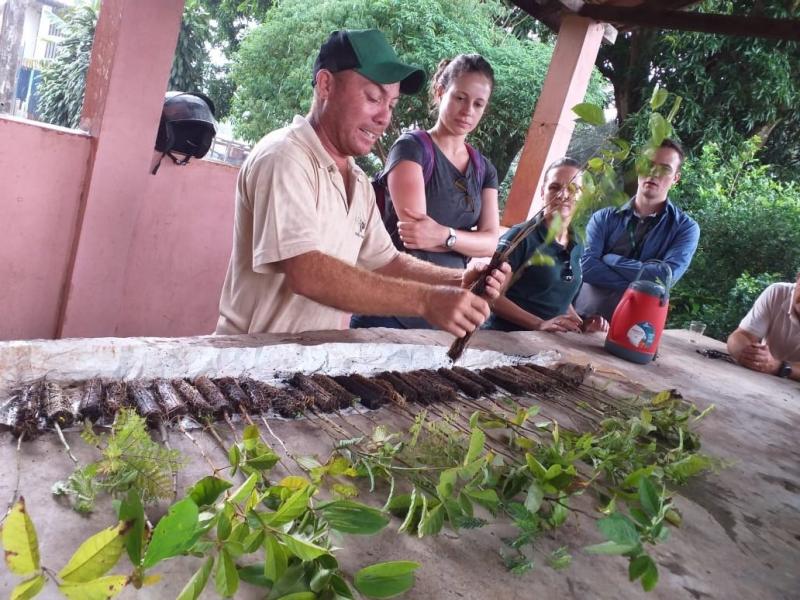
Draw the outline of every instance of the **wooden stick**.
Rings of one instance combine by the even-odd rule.
[[[470,291],[479,296],[484,296],[486,289],[486,282],[492,271],[498,268],[505,262],[516,247],[536,228],[542,223],[545,209],[541,209],[535,216],[528,220],[511,241],[501,240],[486,269],[470,287]],[[454,340],[446,355],[455,363],[463,354],[474,332],[474,331]],[[510,274],[513,278],[514,273]]]
[[[79,464],[78,459],[73,455],[70,447],[66,440],[60,427],[57,421],[52,422],[54,427],[61,442],[65,448],[65,451],[69,457],[74,463],[77,467]]]
[[[211,468],[214,475],[215,475],[222,470],[218,468],[213,464],[210,458],[200,445],[198,441],[183,427],[183,425],[179,424],[178,428],[195,446],[199,451],[202,457],[204,458]]]

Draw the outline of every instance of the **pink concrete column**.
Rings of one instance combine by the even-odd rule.
[[[502,224],[508,226],[524,221],[541,208],[541,200],[537,192],[540,188],[543,171],[546,166],[566,153],[574,128],[574,115],[571,111],[572,106],[582,102],[604,33],[605,25],[586,18],[570,15],[563,18],[552,58],[526,139],[502,218]]]
[[[93,151],[78,219],[76,241],[66,280],[59,323],[59,337],[86,337],[114,335],[118,328],[135,224],[144,199],[140,191],[146,187],[161,110],[178,36],[184,0],[104,0],[101,7],[87,83],[86,98],[81,123],[93,135]]]

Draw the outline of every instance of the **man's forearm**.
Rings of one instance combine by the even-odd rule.
[[[427,285],[418,281],[407,281],[382,273],[374,272],[352,266],[324,253],[318,252],[311,252],[283,261],[282,265],[292,291],[317,302],[350,313],[381,315],[420,316],[423,312]]]
[[[729,354],[738,362],[739,362],[743,349],[756,341],[755,336],[752,339],[740,329],[738,329],[731,333],[727,340],[727,346]]]
[[[463,271],[456,269],[445,268],[416,258],[408,254],[401,253],[390,263],[374,272],[385,277],[397,278],[425,284],[440,285],[461,286]]]

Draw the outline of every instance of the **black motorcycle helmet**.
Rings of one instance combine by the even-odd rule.
[[[171,91],[166,94],[161,116],[155,147],[162,155],[152,172],[156,173],[164,156],[168,155],[177,165],[186,165],[192,157],[201,158],[206,155],[210,148],[217,131],[217,124],[214,116],[215,110],[213,102],[206,95],[196,92],[185,92]],[[182,159],[177,158],[174,153],[184,155]]]

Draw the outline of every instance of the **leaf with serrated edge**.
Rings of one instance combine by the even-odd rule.
[[[205,587],[213,566],[214,561],[214,557],[210,556],[205,562],[191,578],[183,588],[176,600],[196,600],[200,595]]]
[[[59,585],[59,590],[70,600],[108,600],[119,594],[128,582],[130,577],[122,575],[112,575],[85,582],[66,582]]]
[[[18,575],[26,575],[38,570],[40,557],[39,553],[37,535],[33,523],[25,509],[24,497],[20,496],[19,500],[10,511],[2,528],[2,542],[5,553],[6,564],[11,572]]]
[[[124,546],[124,536],[128,529],[128,523],[120,522],[117,526],[103,530],[83,542],[64,567],[59,571],[58,575],[63,581],[73,583],[91,582],[104,574],[116,564],[120,557]]]
[[[35,597],[42,589],[46,581],[44,575],[39,574],[20,583],[13,589],[10,596],[10,600],[29,600]]]

